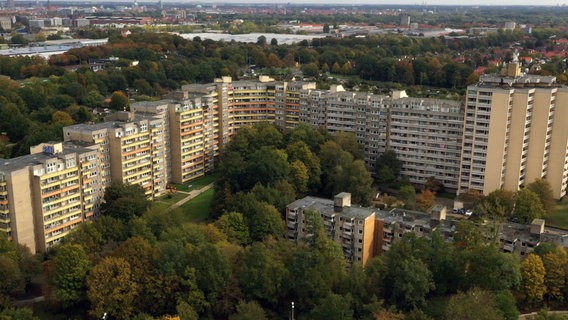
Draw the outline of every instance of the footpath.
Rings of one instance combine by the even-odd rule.
[[[166,211],[167,212],[171,211],[181,206],[187,202],[213,187],[214,183],[212,183],[207,185],[200,189],[194,190],[192,190],[188,192],[182,192],[188,194],[187,197],[184,198],[175,203],[169,207]],[[182,191],[177,191],[180,192]]]

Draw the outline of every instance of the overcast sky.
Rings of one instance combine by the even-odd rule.
[[[568,4],[568,0],[503,0],[499,1],[491,0],[462,0],[458,1],[446,0],[431,0],[427,1],[407,0],[383,0],[379,1],[363,0],[348,1],[334,0],[279,0],[275,1],[265,0],[202,0],[198,2],[209,3],[257,3],[284,4],[290,3],[293,4],[335,4],[345,6],[345,7],[360,4],[391,5],[395,6],[396,4],[407,5],[425,4],[426,6],[441,5],[466,5],[470,6],[475,5],[496,5],[500,6],[513,5],[526,5],[549,6],[566,5]]]

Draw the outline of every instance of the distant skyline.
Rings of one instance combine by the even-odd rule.
[[[302,4],[310,5],[311,4],[318,4],[339,5],[345,7],[349,7],[359,5],[415,5],[436,6],[440,5],[449,6],[463,5],[464,6],[514,6],[518,5],[529,6],[555,6],[562,5],[567,6],[568,0],[541,0],[537,1],[531,0],[505,0],[501,1],[485,0],[462,0],[457,2],[450,0],[433,0],[427,1],[405,0],[358,0],[347,3],[340,0],[282,0],[278,1],[262,0],[201,0],[194,3],[232,3],[256,3],[254,4],[264,3],[278,5],[290,3],[295,5]]]

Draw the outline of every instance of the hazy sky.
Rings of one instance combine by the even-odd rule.
[[[379,1],[365,0],[343,1],[339,0],[276,0],[278,1],[270,0],[202,0],[198,2],[209,3],[268,3],[277,5],[289,3],[296,4],[334,4],[341,5],[345,7],[360,4],[391,5],[395,6],[396,4],[407,5],[425,4],[426,6],[443,5],[466,5],[470,6],[477,5],[481,6],[488,5],[495,5],[499,6],[516,5],[550,6],[564,5],[568,5],[568,0],[503,0],[499,1],[491,0],[461,0],[457,1],[447,0],[431,0],[427,1],[407,0],[383,0]]]

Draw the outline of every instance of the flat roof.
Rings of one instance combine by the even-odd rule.
[[[41,153],[31,154],[9,159],[0,159],[0,172],[8,173],[9,172],[19,170],[31,166],[44,163],[47,160],[55,158],[60,158],[64,155],[68,155],[74,153],[81,153],[95,151],[94,149],[89,148],[90,145],[85,143],[67,142],[63,142],[63,149],[61,153],[55,154],[49,154]]]

